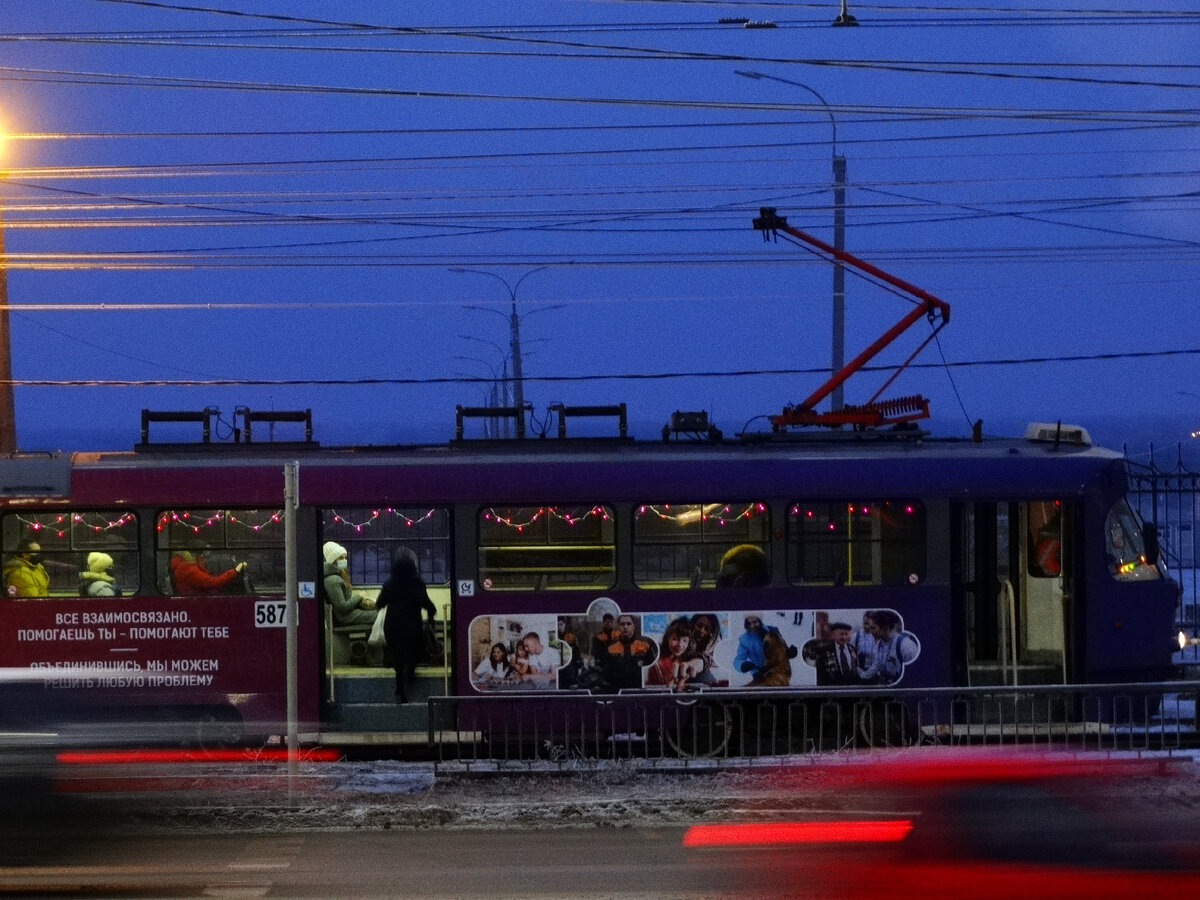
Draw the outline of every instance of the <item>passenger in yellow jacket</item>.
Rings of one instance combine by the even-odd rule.
[[[43,597],[49,595],[49,576],[41,560],[40,545],[35,542],[26,542],[21,545],[16,555],[3,565],[6,594],[11,597]]]

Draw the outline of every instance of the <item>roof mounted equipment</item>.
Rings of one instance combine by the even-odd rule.
[[[770,417],[775,430],[806,425],[876,427],[899,424],[929,417],[929,401],[921,395],[914,395],[880,401],[879,396],[948,322],[950,309],[947,303],[923,290],[857,257],[787,224],[786,218],[777,214],[774,207],[763,207],[752,225],[762,233],[765,242],[783,232],[841,263],[851,266],[916,298],[918,305],[826,381],[820,388],[799,404],[786,406],[780,415]],[[839,411],[817,412],[816,405],[905,331],[923,317],[930,321],[934,329],[891,375],[871,398],[863,404],[845,406]]]
[[[1089,447],[1093,445],[1092,438],[1086,428],[1073,424],[1037,422],[1027,424],[1024,436],[1027,441],[1037,443],[1051,443],[1057,446],[1061,444]]]

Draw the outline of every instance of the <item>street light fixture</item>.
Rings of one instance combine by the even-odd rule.
[[[501,362],[501,367],[505,384],[505,391],[508,392],[508,378],[509,351],[493,341],[472,335],[460,333],[457,337],[461,340],[470,341],[484,345],[493,348],[499,355]],[[466,306],[465,308],[472,309],[481,309],[481,307]],[[489,362],[489,367],[495,369]],[[495,312],[495,310],[489,310]]]
[[[532,274],[551,267],[542,266],[527,271],[513,284],[494,272],[469,268],[450,268],[452,272],[484,275],[500,281],[506,288],[510,297],[511,311],[508,317],[510,325],[510,353],[512,361],[514,406],[520,416],[524,416],[525,403],[523,385],[523,372],[520,333],[520,324],[523,318],[534,313],[562,308],[565,304],[557,304],[528,311],[522,316],[517,313],[517,291],[521,283]],[[467,305],[467,309],[479,309],[494,312],[499,311],[486,307]]]
[[[738,70],[736,74],[756,80],[765,79],[779,82],[804,89],[817,98],[825,108],[832,125],[832,167],[834,180],[833,193],[833,245],[837,251],[845,251],[845,206],[846,158],[837,152],[836,121],[832,109],[821,94],[806,84],[780,77],[768,75],[759,72]],[[841,262],[835,258],[833,273],[833,315],[831,369],[834,374],[844,367],[845,271]],[[837,384],[830,396],[832,411],[840,411],[844,405],[843,385]],[[847,15],[843,2],[843,15]],[[858,24],[854,22],[834,24]]]

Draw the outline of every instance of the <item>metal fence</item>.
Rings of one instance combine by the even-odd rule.
[[[1156,524],[1161,548],[1172,576],[1181,586],[1181,597],[1177,626],[1189,637],[1200,637],[1200,600],[1197,568],[1200,560],[1200,474],[1185,468],[1182,451],[1177,451],[1175,462],[1169,468],[1159,464],[1152,449],[1147,464],[1129,463],[1131,495],[1130,500],[1144,520]],[[1200,665],[1200,646],[1192,645],[1181,650],[1175,660],[1182,665],[1192,666]]]
[[[1197,699],[1200,683],[1188,681],[1146,684],[914,689],[855,691],[710,692],[699,694],[627,694],[603,697],[553,694],[498,697],[436,697],[430,699],[430,737],[440,769],[569,767],[604,760],[637,760],[656,765],[695,766],[814,753],[833,753],[870,748],[975,745],[1017,745],[1081,751],[1166,752],[1189,750],[1200,745]]]

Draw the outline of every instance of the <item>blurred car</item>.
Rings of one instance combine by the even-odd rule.
[[[794,815],[693,826],[684,836],[684,846],[696,854],[697,865],[711,865],[711,853],[736,869],[739,888],[797,897],[957,897],[984,898],[1181,896],[1194,890],[1200,871],[1200,824],[1193,813],[1200,791],[1191,759],[1124,759],[1049,752],[943,752],[924,750],[779,771],[777,806]]]

